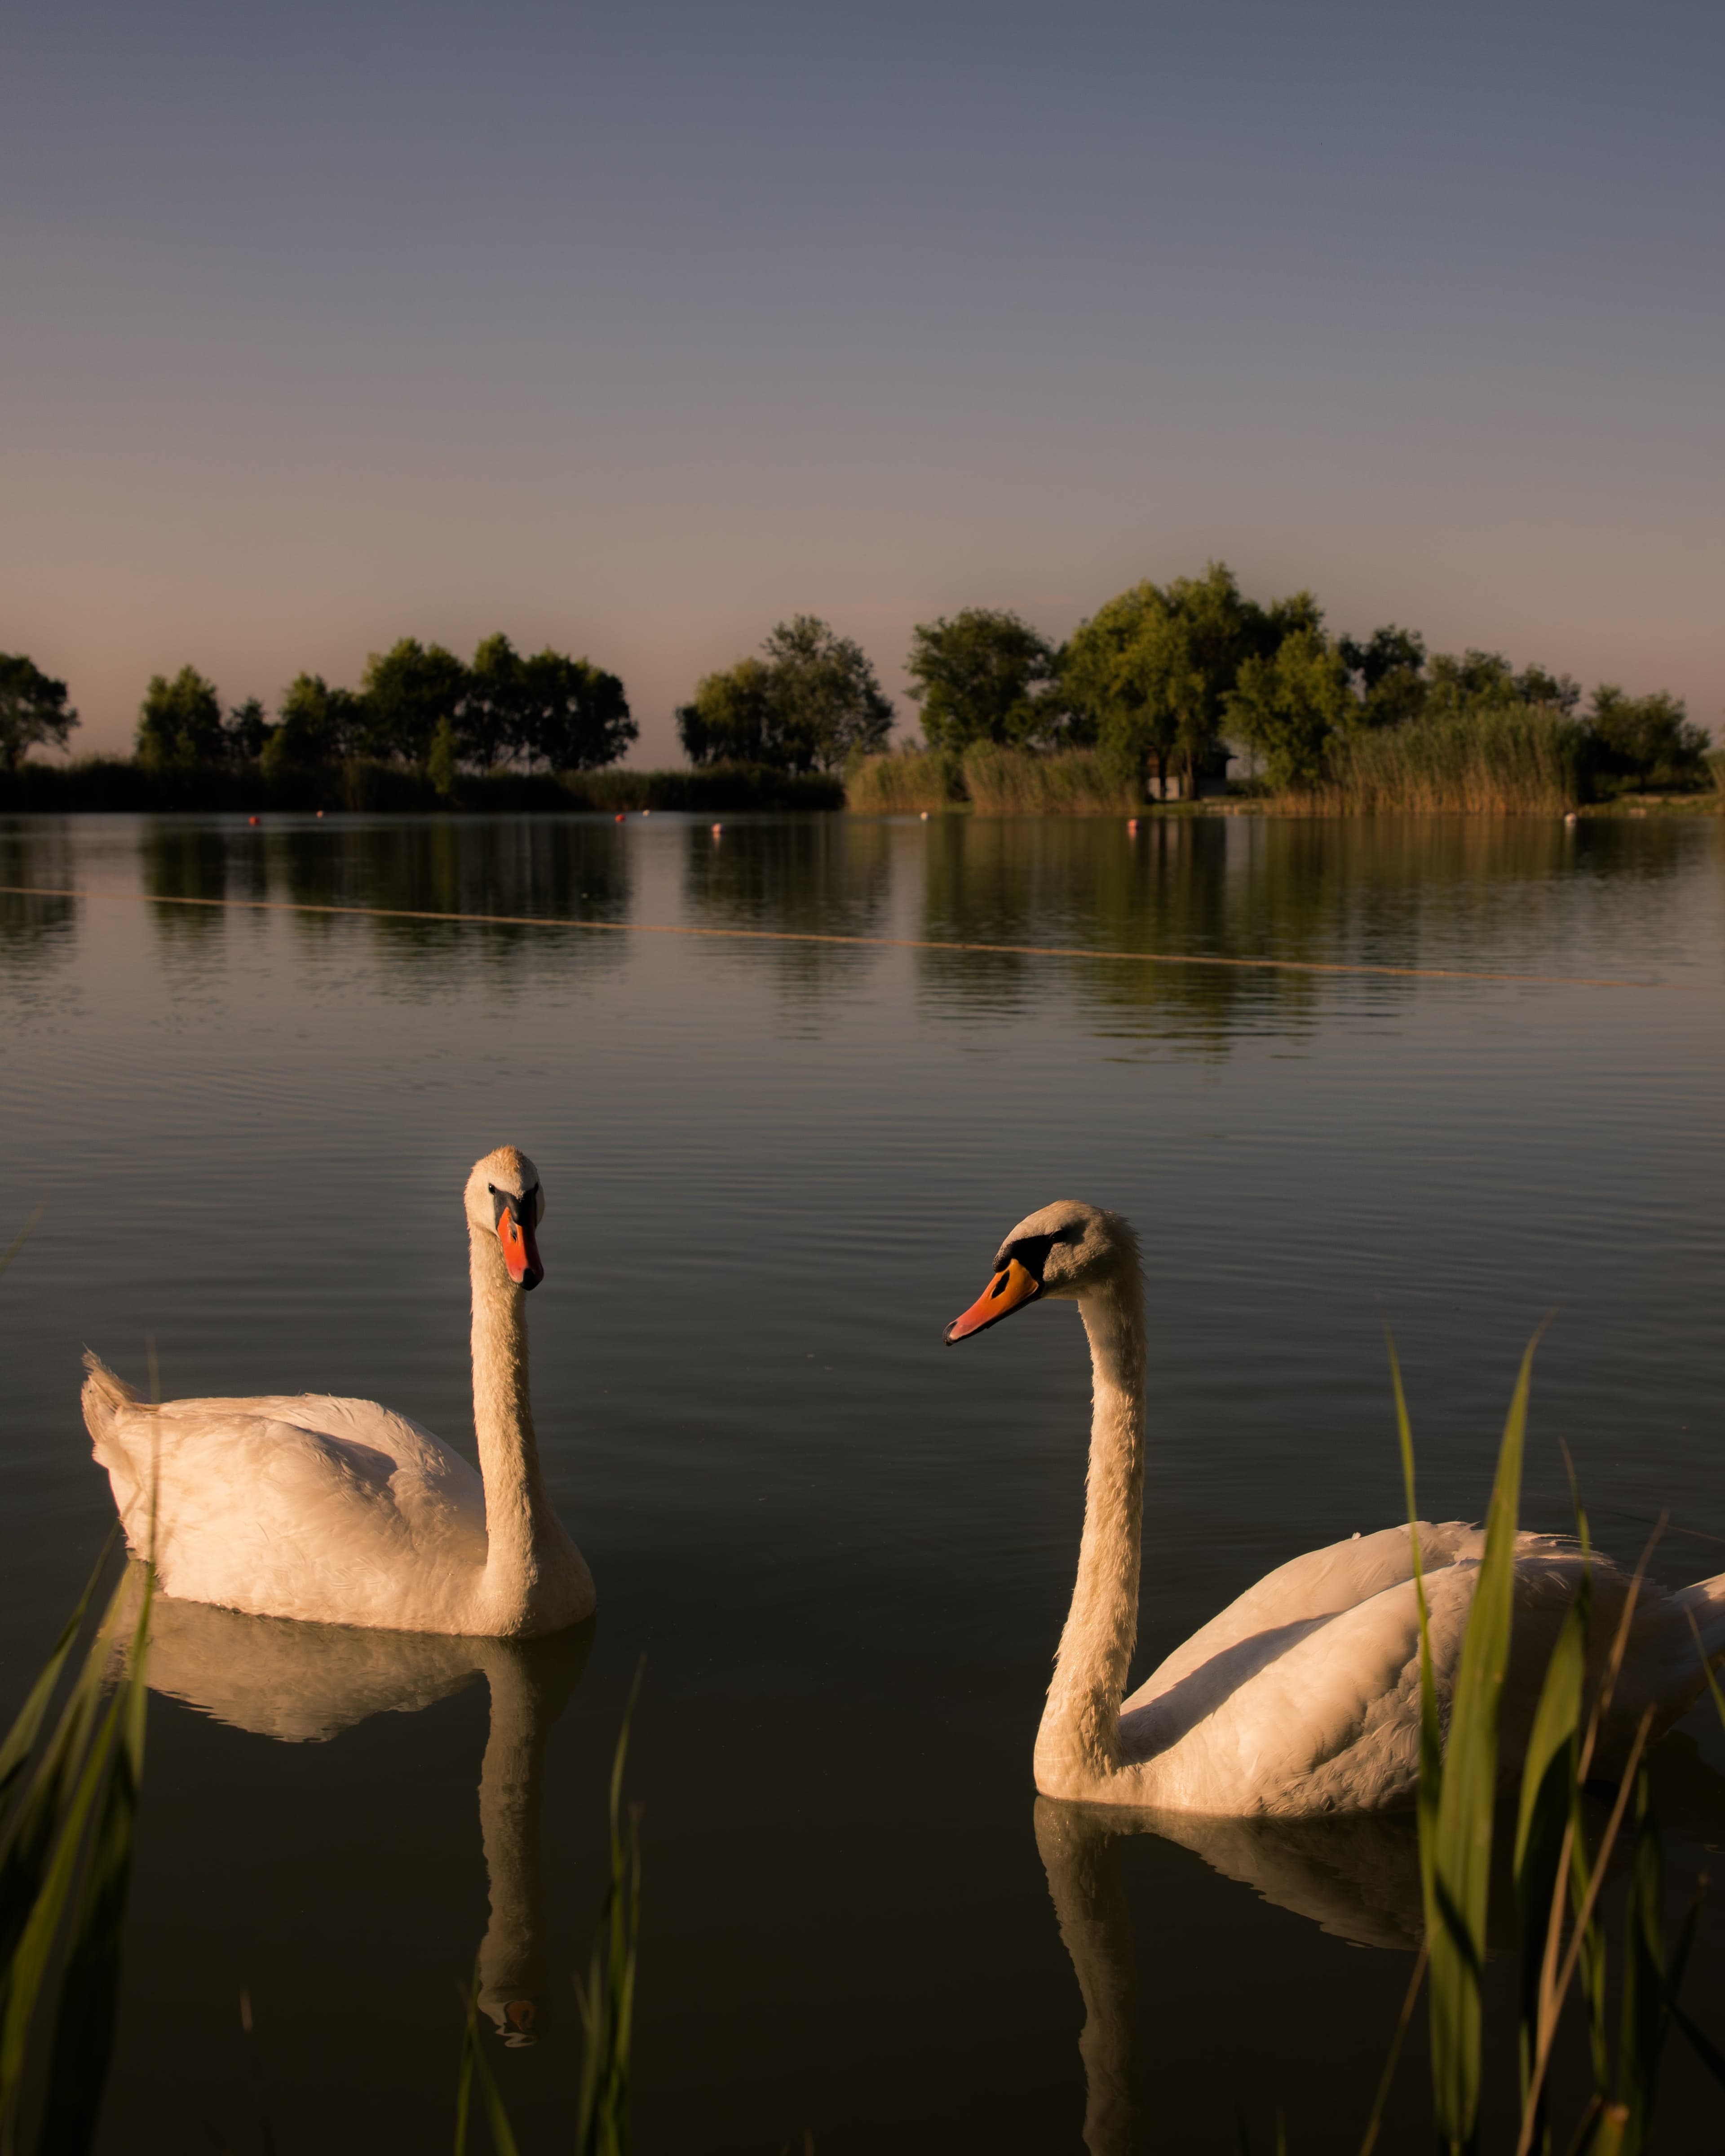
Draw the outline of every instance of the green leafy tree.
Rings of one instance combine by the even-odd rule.
[[[526,731],[522,659],[506,636],[500,633],[485,639],[478,646],[468,673],[461,707],[460,737],[464,757],[481,770],[488,770],[506,761],[523,747]]]
[[[1364,642],[1344,636],[1337,640],[1336,648],[1357,689],[1359,721],[1370,727],[1395,725],[1418,716],[1425,703],[1426,684],[1424,671],[1426,654],[1424,639],[1418,634],[1391,624],[1378,628]]]
[[[80,722],[76,711],[67,704],[67,684],[48,677],[25,655],[0,654],[0,767],[11,775],[32,747],[39,746],[65,747],[69,732]]]
[[[891,726],[893,711],[859,644],[836,636],[827,624],[813,616],[799,615],[778,625],[764,642],[765,660],[743,660],[732,668],[702,678],[692,703],[679,708],[677,720],[684,749],[696,764],[747,760],[795,773],[839,768],[851,753],[880,749]]]
[[[467,670],[458,658],[438,644],[423,645],[415,639],[402,639],[386,654],[370,655],[362,681],[368,719],[367,748],[373,755],[424,766],[439,724],[445,719],[456,725],[467,688]]]
[[[1514,678],[1513,687],[1517,700],[1528,705],[1549,709],[1567,716],[1573,713],[1579,705],[1582,694],[1580,685],[1567,675],[1554,675],[1538,665],[1531,665]]]
[[[676,718],[680,738],[691,762],[698,767],[723,762],[770,763],[778,761],[771,669],[760,659],[745,657],[731,668],[704,676],[698,683],[694,701],[677,709]]]
[[[1236,685],[1228,698],[1228,717],[1232,732],[1263,758],[1266,775],[1278,791],[1309,788],[1322,776],[1326,747],[1332,734],[1358,721],[1359,706],[1350,692],[1348,663],[1317,627],[1301,627],[1283,638],[1272,656],[1249,655],[1240,665]]]
[[[229,709],[223,722],[223,761],[233,767],[258,762],[272,732],[262,701],[254,696]]]
[[[773,702],[788,767],[793,772],[839,769],[853,752],[873,752],[883,747],[893,721],[893,706],[880,689],[871,664],[857,642],[837,636],[824,620],[801,613],[777,626],[762,645],[773,675]]]
[[[426,760],[426,773],[439,796],[447,800],[453,798],[458,775],[459,742],[454,721],[447,717],[439,720],[434,732]]]
[[[214,685],[188,664],[172,680],[160,675],[152,676],[141,707],[136,737],[137,762],[146,769],[188,768],[223,763],[226,749],[220,702]]]
[[[1601,684],[1595,689],[1587,722],[1587,761],[1597,776],[1621,787],[1681,789],[1708,783],[1708,737],[1700,726],[1687,720],[1685,701],[1662,691],[1633,698],[1615,685]]]
[[[1322,620],[1314,602],[1303,593],[1266,609],[1241,598],[1234,576],[1224,564],[1212,563],[1203,578],[1175,579],[1166,588],[1145,582],[1108,601],[1068,644],[1062,675],[1063,692],[1093,724],[1102,755],[1121,774],[1140,779],[1149,763],[1165,788],[1171,766],[1184,767],[1189,780],[1199,762],[1212,757],[1240,665],[1247,657],[1276,649],[1287,634]]]
[[[1060,656],[1052,644],[1013,612],[969,608],[955,615],[916,626],[906,670],[915,684],[910,696],[922,706],[923,734],[931,747],[957,751],[980,742],[1018,747],[1046,744],[1059,737],[1065,713],[1055,691]]]
[[[513,741],[529,762],[540,762],[554,771],[588,770],[608,766],[619,758],[639,735],[620,678],[582,659],[547,649],[520,660],[521,694],[519,730]]]
[[[467,673],[456,726],[459,762],[482,771],[511,762],[543,765],[553,770],[593,769],[616,762],[638,735],[621,680],[590,662],[547,649],[534,655],[521,654],[501,632],[481,641]]]
[[[362,752],[369,735],[369,716],[363,696],[343,688],[330,688],[321,675],[301,672],[284,692],[278,711],[278,722],[270,732],[259,757],[264,776],[273,777],[287,769],[325,769]]]

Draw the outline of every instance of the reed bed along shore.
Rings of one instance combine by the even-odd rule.
[[[1137,804],[1132,784],[1111,775],[1095,751],[1075,750],[1043,753],[984,743],[973,746],[960,756],[940,749],[858,758],[846,773],[847,807],[865,814],[932,814],[969,806],[981,814],[1086,814],[1131,813]]]
[[[1273,804],[1277,813],[1312,815],[1394,814],[1562,814],[1575,805],[1579,794],[1578,747],[1574,730],[1558,716],[1535,707],[1517,706],[1341,737],[1330,745],[1326,779],[1310,790],[1282,797]]]

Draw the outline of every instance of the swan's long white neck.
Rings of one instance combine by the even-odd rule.
[[[1034,1753],[1036,1785],[1044,1794],[1080,1798],[1120,1768],[1119,1711],[1136,1639],[1142,1537],[1145,1345],[1142,1287],[1137,1265],[1129,1265],[1111,1281],[1081,1297],[1079,1305],[1091,1350],[1094,1400],[1085,1517],[1076,1585]]]
[[[515,1630],[531,1612],[548,1564],[568,1543],[544,1491],[530,1403],[524,1292],[510,1280],[497,1238],[470,1223],[472,1307],[471,1351],[475,1426],[485,1492],[488,1553],[481,1593],[501,1620],[500,1631]]]

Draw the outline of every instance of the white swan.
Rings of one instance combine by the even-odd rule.
[[[536,1169],[516,1147],[503,1147],[476,1164],[465,1189],[472,1288],[471,1370],[480,1473],[418,1424],[372,1402],[316,1395],[180,1400],[150,1407],[90,1353],[82,1403],[96,1459],[107,1471],[131,1551],[152,1556],[164,1594],[261,1615],[412,1631],[521,1638],[556,1630],[584,1619],[595,1607],[591,1574],[551,1506],[542,1481],[529,1403],[524,1294],[544,1277],[534,1235],[544,1204]]]
[[[1034,1784],[1043,1794],[1078,1801],[1240,1816],[1368,1810],[1412,1800],[1418,1779],[1418,1627],[1409,1530],[1404,1526],[1355,1537],[1296,1558],[1266,1575],[1165,1660],[1129,1698],[1122,1698],[1137,1629],[1142,1527],[1145,1348],[1142,1289],[1135,1237],[1120,1215],[1067,1201],[1029,1215],[1002,1245],[988,1289],[946,1332],[950,1343],[981,1331],[1034,1300],[1076,1300],[1090,1341],[1093,1366],[1094,1411],[1086,1510],[1075,1590],[1034,1749]],[[1711,1658],[1725,1654],[1725,1574],[1674,1594],[1643,1584],[1599,1754],[1601,1773],[1621,1759],[1645,1708],[1662,1730],[1695,1700],[1705,1680],[1692,1619]],[[1517,1772],[1543,1671],[1582,1571],[1581,1553],[1567,1537],[1519,1535],[1512,1661],[1505,1680],[1500,1757],[1506,1774]],[[1419,1526],[1440,1703],[1446,1708],[1485,1537],[1465,1522]],[[1593,1561],[1594,1656],[1601,1661],[1630,1586],[1625,1573],[1596,1555]]]

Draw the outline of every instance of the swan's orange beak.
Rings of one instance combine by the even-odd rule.
[[[953,1344],[996,1323],[1038,1295],[1041,1284],[1018,1260],[1013,1259],[997,1274],[981,1297],[947,1327],[944,1337],[947,1344]]]
[[[499,1209],[497,1231],[508,1270],[513,1282],[528,1291],[540,1284],[544,1276],[544,1269],[537,1250],[531,1219],[519,1217],[515,1202],[507,1202]]]

